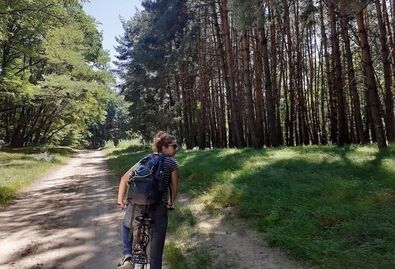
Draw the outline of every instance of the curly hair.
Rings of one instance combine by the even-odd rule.
[[[163,131],[159,131],[154,137],[154,142],[152,146],[153,151],[157,152],[161,152],[163,146],[167,146],[177,139],[176,138],[176,137]]]

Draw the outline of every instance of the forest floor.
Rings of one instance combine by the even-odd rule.
[[[123,214],[117,207],[115,201],[118,179],[111,175],[107,167],[106,158],[103,152],[97,151],[84,151],[77,154],[65,165],[53,171],[33,185],[19,193],[14,203],[0,210],[0,269],[53,269],[68,268],[105,269],[115,268],[120,255],[119,224]],[[196,217],[193,236],[188,239],[190,244],[194,244],[207,249],[215,264],[221,263],[228,268],[296,269],[309,268],[291,260],[279,250],[269,248],[258,233],[249,229],[239,220],[230,217],[208,215],[204,212],[202,204],[184,195],[180,195],[179,206],[188,206]],[[213,267],[208,264],[206,268],[219,268]]]

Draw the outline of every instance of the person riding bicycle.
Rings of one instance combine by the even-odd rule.
[[[155,153],[163,155],[163,176],[161,177],[163,189],[161,196],[160,202],[150,207],[150,215],[154,222],[152,229],[152,236],[150,246],[150,269],[162,269],[162,258],[168,220],[168,209],[172,209],[178,192],[178,182],[179,178],[178,169],[178,164],[174,156],[176,155],[178,147],[176,137],[160,130],[155,136],[152,148]],[[121,178],[118,193],[118,204],[122,209],[126,208],[124,218],[121,227],[121,234],[123,249],[123,256],[117,268],[120,269],[128,269],[132,268],[132,248],[133,238],[136,233],[137,223],[134,217],[146,210],[145,206],[131,204],[127,204],[125,200],[125,196],[129,179],[136,167],[134,164]],[[129,236],[131,228],[134,236]]]

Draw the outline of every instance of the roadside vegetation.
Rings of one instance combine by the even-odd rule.
[[[51,169],[63,164],[73,152],[71,148],[58,147],[56,148],[26,148],[20,149],[0,150],[0,167],[1,171],[0,176],[0,206],[3,206],[11,202],[15,197],[17,191],[29,185],[33,182],[38,179]]]
[[[395,267],[395,151],[392,146],[381,151],[374,146],[352,146],[343,147],[327,146],[313,146],[273,149],[223,149],[180,151],[177,155],[181,176],[181,191],[201,200],[209,212],[217,213],[228,207],[233,207],[238,216],[247,221],[252,228],[262,232],[269,244],[282,248],[295,258],[310,262],[322,268],[372,268],[389,269]],[[135,146],[128,147],[126,142],[122,147],[110,152],[110,166],[118,176],[150,150]],[[187,254],[183,249],[177,250],[177,244],[169,242],[166,253],[174,256]],[[177,230],[182,229],[183,225],[177,225]],[[174,260],[182,261],[181,257]]]

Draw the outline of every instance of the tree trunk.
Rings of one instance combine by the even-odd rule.
[[[347,119],[347,106],[343,88],[343,82],[341,65],[339,43],[337,31],[336,26],[336,17],[334,4],[333,0],[328,0],[328,7],[331,25],[331,33],[332,53],[334,60],[334,68],[335,72],[334,81],[334,89],[337,94],[336,98],[337,112],[337,127],[338,131],[337,136],[337,145],[341,146],[345,143],[350,143]]]
[[[364,140],[363,130],[363,126],[359,96],[357,89],[356,79],[355,74],[350,43],[348,31],[348,22],[347,15],[342,11],[345,10],[341,8],[341,21],[342,36],[344,41],[346,62],[347,62],[348,78],[348,85],[353,106],[353,116],[355,124],[356,135],[358,143],[365,143],[368,142]]]
[[[242,53],[243,58],[244,86],[244,91],[246,103],[247,115],[247,123],[252,142],[252,146],[255,148],[259,148],[259,141],[257,137],[256,131],[255,120],[254,105],[252,91],[251,83],[250,64],[250,49],[248,31],[243,29],[242,44],[242,48],[243,52]]]
[[[379,0],[375,0],[376,9],[377,17],[379,28],[380,35],[381,53],[383,66],[384,78],[384,82],[385,96],[384,100],[385,106],[385,113],[384,117],[387,136],[389,141],[395,141],[395,128],[394,109],[394,105],[392,89],[392,75],[390,59],[390,54],[388,50],[387,37],[387,33],[385,25],[383,19],[380,2]]]
[[[241,147],[243,144],[243,138],[242,127],[238,118],[237,110],[236,95],[235,81],[234,70],[234,59],[232,49],[230,34],[229,23],[228,19],[227,0],[221,0],[220,3],[221,24],[224,36],[224,44],[225,50],[227,71],[226,75],[226,79],[229,84],[229,100],[231,111],[230,109],[230,114],[232,122],[232,126],[233,134],[235,138],[235,143],[237,147]]]
[[[321,102],[321,127],[322,131],[321,138],[321,144],[328,144],[327,124],[326,126],[327,118],[327,113],[325,103],[328,91],[331,91],[332,87],[331,72],[330,68],[329,55],[327,45],[327,39],[324,21],[323,10],[323,4],[320,0],[320,23],[322,44],[324,57],[325,61],[325,72],[326,76],[325,77],[323,72],[322,79]],[[325,90],[324,84],[325,80],[326,82],[327,89]],[[324,71],[324,66],[322,62],[322,71]]]
[[[365,73],[364,75],[366,83],[368,98],[368,104],[372,118],[372,124],[374,128],[375,133],[379,149],[387,146],[387,143],[384,130],[381,113],[381,106],[377,88],[376,80],[374,75],[374,71],[372,61],[365,24],[365,23],[362,11],[356,14],[356,19],[358,28],[360,43],[362,54],[362,59],[364,67],[363,69]]]
[[[289,72],[288,80],[289,82],[288,89],[290,94],[289,95],[289,114],[288,131],[289,129],[288,136],[289,134],[288,141],[288,146],[292,146],[295,145],[295,133],[296,115],[296,111],[295,80],[295,75],[293,54],[292,37],[290,25],[289,3],[287,1],[283,1],[284,5],[284,20],[287,43],[288,68]]]
[[[275,16],[273,16],[273,11],[270,7],[270,0],[268,0],[269,8],[270,31],[271,41],[270,53],[272,82],[272,93],[275,103],[275,116],[276,134],[277,144],[280,145],[283,143],[282,130],[280,114],[280,91],[281,87],[278,87],[277,80],[277,39],[275,23]],[[283,72],[282,68],[280,72]]]
[[[267,141],[267,145],[272,146],[279,146],[279,140],[277,135],[276,120],[276,113],[275,111],[276,101],[273,95],[272,80],[269,59],[268,47],[268,43],[267,36],[263,25],[261,30],[262,38],[262,54],[264,66],[265,82],[266,109],[267,113],[267,121],[268,129],[269,141]]]
[[[255,37],[254,62],[254,93],[256,105],[255,104],[256,112],[256,134],[259,142],[259,146],[262,147],[264,144],[264,130],[263,125],[264,121],[263,116],[263,105],[262,82],[262,74],[263,70],[262,63],[262,49],[260,33],[257,29],[255,32]]]

